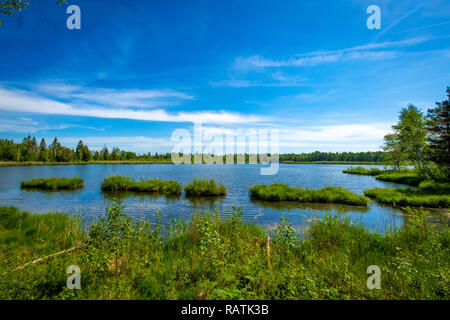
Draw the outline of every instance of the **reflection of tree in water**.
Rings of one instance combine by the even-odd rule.
[[[357,212],[367,212],[370,208],[363,206],[352,206],[339,204],[319,203],[301,203],[284,201],[280,202],[273,202],[251,199],[252,202],[256,204],[266,208],[270,208],[280,210],[310,209],[318,211],[330,211],[335,210],[340,213]]]

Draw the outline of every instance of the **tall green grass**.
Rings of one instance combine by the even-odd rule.
[[[143,192],[152,193],[158,193],[170,195],[176,195],[181,194],[182,189],[180,184],[175,181],[164,181],[156,179],[145,180],[137,181],[131,178],[126,176],[117,175],[113,175],[105,178],[101,186],[103,191],[114,191],[112,192],[121,191]]]
[[[21,182],[21,188],[40,189],[48,190],[71,189],[75,189],[83,187],[84,180],[76,176],[70,178],[59,178],[55,177],[45,178],[39,178]]]
[[[349,219],[328,215],[312,223],[303,234],[299,234],[285,217],[269,233],[259,227],[242,221],[242,210],[235,208],[231,214],[220,217],[218,212],[196,214],[188,221],[174,221],[167,226],[143,221],[132,221],[125,213],[120,203],[114,201],[102,219],[92,225],[84,248],[10,273],[0,278],[0,299],[284,299],[439,299],[450,300],[448,272],[450,268],[450,234],[447,226],[440,230],[432,226],[421,211],[411,211],[410,217],[401,229],[381,235],[368,230],[362,225],[352,223]],[[70,290],[65,287],[67,278],[66,267],[77,264],[82,271],[82,290]],[[369,265],[378,265],[381,271],[381,290],[369,290],[366,285],[368,275],[366,270]],[[14,247],[14,241],[7,244],[0,237],[1,254],[9,250],[9,264],[21,259]],[[50,237],[46,242],[54,240],[51,229],[40,231]],[[15,222],[11,227],[19,228]]]
[[[342,188],[332,187],[326,187],[319,190],[315,190],[292,187],[279,183],[277,183],[270,185],[255,185],[250,188],[250,191],[252,198],[260,200],[271,201],[288,201],[308,203],[333,203],[360,206],[366,206],[369,200],[368,198],[356,194]]]
[[[410,171],[399,171],[397,172],[383,173],[374,177],[378,180],[391,182],[405,184],[414,186],[418,186],[423,180],[423,179],[419,174],[418,172]]]
[[[385,171],[375,168],[366,169],[363,167],[360,166],[356,167],[351,167],[345,170],[343,170],[343,173],[351,174],[364,175],[369,175],[374,176],[378,175],[383,172],[385,172]]]
[[[188,184],[184,187],[187,196],[221,196],[226,195],[226,190],[225,186],[221,185],[217,185],[214,179],[193,179],[192,183]]]
[[[81,225],[81,220],[76,216],[72,217],[66,214],[58,213],[52,213],[32,214],[26,211],[22,211],[14,207],[0,207],[0,272],[9,270],[18,265],[31,261],[35,259],[73,246],[86,238]]]
[[[396,207],[404,207],[408,206],[417,207],[440,208],[450,208],[450,194],[448,190],[437,189],[436,184],[432,183],[422,183],[419,185],[423,186],[423,189],[404,188],[376,188],[365,190],[364,194],[369,197],[374,199],[378,202]]]

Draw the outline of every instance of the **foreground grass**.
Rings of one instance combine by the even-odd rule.
[[[150,193],[159,193],[169,195],[176,195],[181,194],[182,189],[180,184],[175,181],[164,181],[155,179],[136,181],[130,177],[118,175],[114,175],[105,178],[101,186],[103,191],[111,191],[115,192],[120,191],[145,192]]]
[[[366,206],[369,200],[368,198],[356,194],[342,188],[332,187],[328,187],[318,190],[314,190],[291,187],[280,183],[276,183],[271,185],[255,185],[250,188],[250,191],[252,198],[260,200],[271,201],[289,201],[305,203],[331,203],[361,206]]]
[[[84,180],[76,176],[70,178],[59,178],[55,177],[45,178],[39,178],[21,182],[21,188],[41,189],[48,190],[72,189],[83,188]]]
[[[77,244],[86,239],[86,234],[82,231],[80,219],[59,213],[31,214],[25,211],[21,211],[14,207],[0,207],[0,273],[10,270],[14,267],[28,262],[45,255],[69,248]]]
[[[450,183],[439,183],[431,181],[424,181],[419,184],[419,188],[376,188],[365,190],[364,194],[369,197],[372,198],[381,203],[397,207],[404,207],[408,206],[417,207],[440,208],[450,208]]]
[[[226,195],[226,188],[222,185],[217,185],[214,179],[193,179],[192,183],[188,184],[184,187],[187,196],[221,196]]]
[[[242,211],[234,207],[234,213],[222,219],[216,214],[196,214],[189,222],[176,221],[166,227],[146,222],[132,222],[124,213],[120,203],[115,202],[107,211],[106,217],[91,226],[88,238],[84,238],[79,225],[60,215],[52,219],[52,214],[31,216],[15,209],[0,208],[1,234],[0,241],[2,259],[7,255],[7,261],[0,259],[3,271],[38,255],[33,249],[40,248],[39,254],[48,254],[65,248],[71,243],[65,234],[71,229],[75,239],[85,240],[86,247],[9,273],[0,278],[0,299],[444,299],[449,300],[450,236],[448,229],[438,231],[429,223],[421,212],[415,211],[402,229],[384,236],[367,231],[363,226],[352,224],[349,220],[328,216],[311,224],[301,240],[289,222],[283,218],[274,231],[268,248],[266,231],[254,225],[241,222]],[[81,290],[66,289],[66,267],[75,264],[81,268]],[[366,268],[371,265],[378,265],[381,271],[381,290],[368,290]],[[27,225],[28,232],[19,231],[19,225]],[[14,239],[7,234],[21,234]]]

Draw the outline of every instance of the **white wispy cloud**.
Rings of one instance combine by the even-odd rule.
[[[267,121],[267,118],[254,115],[247,115],[222,111],[216,112],[206,111],[169,113],[163,109],[139,110],[127,108],[99,106],[96,104],[90,104],[88,100],[80,104],[62,102],[42,96],[38,94],[24,90],[0,88],[0,110],[18,112],[23,112],[47,114],[75,116],[82,116],[102,118],[116,118],[151,121],[174,122],[191,122],[200,121],[206,123],[249,123],[254,122]]]
[[[244,58],[240,57],[236,58],[233,64],[233,68],[242,71],[246,71],[254,69],[289,67],[301,67],[314,66],[338,62],[342,62],[358,60],[373,60],[393,58],[398,54],[393,50],[377,50],[380,49],[385,49],[397,47],[409,46],[419,44],[430,39],[426,37],[416,38],[398,41],[391,41],[379,43],[374,43],[330,51],[319,51],[298,55],[294,57],[286,59],[271,59],[256,55]]]
[[[291,150],[298,148],[307,148],[311,150],[332,151],[341,150],[376,150],[380,148],[384,135],[390,132],[390,126],[381,123],[373,124],[360,124],[342,125],[314,126],[295,128],[279,128],[279,139],[278,146],[280,150],[287,148]],[[59,140],[63,143],[74,148],[80,139],[93,150],[99,150],[105,145],[109,147],[118,147],[123,150],[132,150],[138,152],[150,152],[160,151],[169,152],[179,142],[170,140],[170,136],[153,137],[139,136],[121,136],[93,137],[62,138]],[[221,126],[203,126],[203,146],[204,150],[213,143],[217,148],[212,151],[216,154],[223,154],[235,147],[244,148],[253,148],[250,150],[260,150],[261,145],[257,139],[247,139],[252,135],[257,136],[259,129],[268,129],[269,137],[272,127],[263,127],[241,128]],[[231,137],[247,137],[244,141],[224,139],[227,135]],[[186,128],[191,134],[191,148],[194,142],[192,128]],[[222,144],[218,144],[217,136],[222,136]],[[268,146],[272,145],[269,140]]]
[[[185,100],[194,100],[193,96],[173,90],[166,89],[158,90],[117,89],[101,88],[88,88],[81,86],[62,84],[42,83],[35,86],[36,91],[50,95],[55,98],[68,100],[70,101],[75,99],[83,103],[95,104],[112,107],[132,107],[149,108],[174,105],[178,105]]]

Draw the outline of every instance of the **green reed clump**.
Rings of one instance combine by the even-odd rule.
[[[184,187],[187,196],[221,196],[226,195],[226,190],[225,186],[221,185],[217,185],[214,179],[193,179],[192,183],[188,184]]]
[[[420,183],[418,187],[423,190],[425,190],[431,192],[443,194],[450,194],[450,183],[448,182],[442,182],[428,181],[424,181]]]
[[[403,170],[401,171],[395,171],[387,173],[383,173],[374,177],[378,180],[397,183],[405,184],[414,186],[418,186],[423,180],[423,177],[420,176],[418,172],[411,170]]]
[[[357,167],[351,167],[345,170],[343,170],[343,173],[353,174],[362,175],[368,175],[375,176],[380,174],[384,172],[386,172],[386,170],[381,170],[377,168],[373,168],[367,169],[363,167],[359,166]]]
[[[365,190],[364,194],[368,197],[372,198],[381,203],[397,207],[404,207],[408,206],[417,207],[440,208],[450,208],[450,194],[448,190],[440,189],[438,184],[432,182],[420,183],[420,186],[424,187],[420,189],[406,188],[376,188]]]
[[[180,184],[175,181],[166,181],[155,179],[137,181],[131,178],[126,176],[117,175],[113,175],[105,178],[101,186],[103,191],[129,191],[136,192],[159,193],[169,195],[176,195],[181,194],[182,189]]]
[[[403,228],[381,235],[368,230],[361,224],[356,224],[347,217],[327,215],[311,223],[301,236],[285,217],[269,232],[255,225],[242,221],[242,209],[234,207],[232,213],[219,216],[218,212],[194,214],[188,221],[173,221],[168,225],[162,225],[159,212],[155,216],[156,222],[134,221],[127,216],[120,201],[114,201],[104,216],[91,226],[88,238],[84,239],[85,247],[9,273],[0,278],[0,299],[283,299],[439,299],[450,300],[448,272],[450,265],[450,235],[447,225],[438,229],[428,222],[424,211],[411,209]],[[57,229],[40,230],[40,237],[26,243],[30,251],[36,246],[54,246],[54,250],[64,249],[60,242],[50,243],[65,235]],[[66,288],[66,267],[77,264],[82,271],[82,290],[70,290]],[[18,210],[8,209],[11,213],[4,215],[0,230],[2,235],[7,225],[7,232],[18,232],[22,215]],[[369,290],[366,285],[368,275],[366,268],[376,264],[381,270],[381,290]],[[7,243],[0,237],[1,255],[10,250],[9,265],[18,265],[22,260],[15,250],[15,241]]]
[[[369,199],[351,192],[345,189],[336,187],[326,187],[319,190],[315,190],[292,187],[279,183],[277,183],[270,185],[255,185],[250,188],[251,198],[268,201],[289,201],[307,203],[332,203],[361,206],[367,206]]]
[[[21,182],[21,188],[33,189],[54,190],[60,190],[75,189],[83,187],[84,183],[84,180],[76,176],[70,178],[61,178],[57,177],[43,178],[39,178]]]

